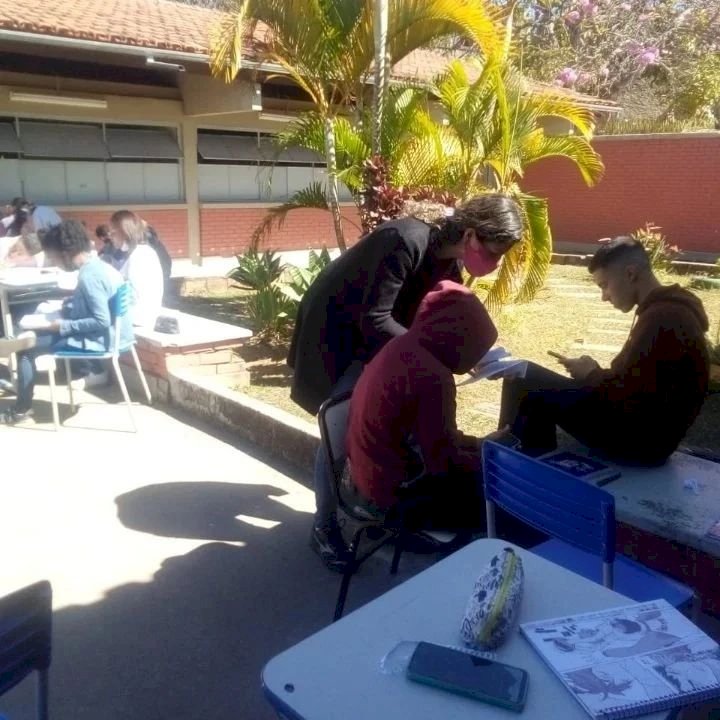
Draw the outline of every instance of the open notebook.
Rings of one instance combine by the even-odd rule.
[[[652,712],[677,708],[694,703],[720,697],[720,646],[663,599],[608,610],[522,624],[521,631],[570,692],[593,718],[628,718]]]

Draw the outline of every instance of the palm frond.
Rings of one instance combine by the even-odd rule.
[[[393,64],[411,52],[439,38],[455,35],[461,35],[471,40],[478,48],[484,57],[490,57],[498,52],[503,42],[502,12],[491,3],[474,0],[390,0],[390,7],[387,50]]]
[[[213,77],[220,78],[229,83],[235,79],[241,67],[243,42],[243,36],[246,30],[246,16],[248,8],[248,0],[237,0],[237,5],[234,11],[224,15],[221,21],[211,30],[210,47],[210,67]]]
[[[518,278],[522,271],[522,244],[518,244],[509,250],[504,256],[496,279],[484,300],[485,305],[490,313],[494,315],[513,297]]]
[[[254,231],[250,241],[250,249],[256,251],[274,228],[281,229],[289,213],[302,208],[316,208],[330,211],[330,205],[329,200],[325,191],[320,183],[315,182],[295,193],[284,203],[269,210],[262,221]]]
[[[523,213],[526,229],[523,242],[523,270],[522,279],[515,299],[519,302],[527,302],[533,299],[536,294],[544,285],[550,266],[552,254],[552,236],[550,227],[547,200],[523,193],[516,193],[515,198],[519,203]]]
[[[522,165],[526,166],[545,158],[554,156],[566,158],[575,163],[587,185],[592,186],[600,180],[604,172],[604,165],[599,154],[585,138],[577,136],[550,136],[545,134],[543,130],[539,129],[526,137],[521,149]]]

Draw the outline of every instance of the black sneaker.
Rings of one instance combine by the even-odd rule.
[[[350,553],[344,539],[340,528],[336,526],[332,527],[321,527],[313,526],[310,541],[310,546],[319,556],[325,565],[331,570],[337,572],[344,572],[347,568],[350,562]]]
[[[19,412],[12,408],[7,411],[0,414],[0,425],[14,425],[19,424],[33,420],[33,410],[31,409],[24,412]]]

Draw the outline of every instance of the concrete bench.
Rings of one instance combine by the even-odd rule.
[[[223,381],[236,387],[249,385],[249,378],[243,359],[234,351],[253,335],[250,330],[237,326],[196,316],[170,309],[163,309],[162,315],[176,317],[180,332],[175,334],[157,332],[149,327],[134,327],[138,355],[154,396],[160,400],[167,400],[169,389],[168,376],[174,371],[182,369],[188,371],[193,375],[221,375]],[[131,364],[129,356],[124,356],[123,362]]]
[[[653,568],[666,573],[695,588],[702,597],[704,610],[720,614],[720,537],[708,533],[720,520],[720,464],[683,452],[675,452],[664,466],[650,468],[636,467],[621,467],[622,476],[602,487],[615,497],[617,528],[617,551]],[[569,442],[567,449],[583,452],[578,445]]]

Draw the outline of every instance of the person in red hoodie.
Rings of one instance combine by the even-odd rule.
[[[693,294],[677,285],[663,286],[654,274],[647,254],[641,243],[628,237],[619,237],[600,248],[590,261],[589,270],[602,293],[602,298],[624,313],[636,308],[635,321],[625,344],[608,368],[603,368],[589,356],[571,359],[556,355],[571,377],[563,376],[531,363],[524,379],[505,380],[499,427],[510,425],[527,454],[540,454],[556,448],[556,426],[560,427],[581,442],[616,462],[646,466],[662,464],[674,452],[699,413],[708,390],[709,356],[705,334],[710,326],[701,301]]]
[[[473,293],[462,285],[448,280],[439,283],[425,296],[407,333],[391,340],[363,370],[352,395],[347,440],[349,473],[356,492],[369,507],[385,514],[400,502],[410,502],[417,497],[429,499],[433,518],[426,518],[432,526],[459,529],[475,529],[483,524],[484,508],[481,474],[481,439],[463,434],[456,424],[456,391],[454,375],[469,372],[496,341],[497,331],[484,306]]]

